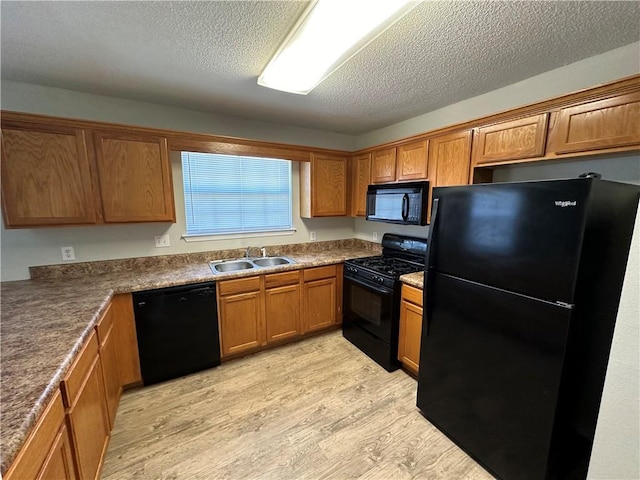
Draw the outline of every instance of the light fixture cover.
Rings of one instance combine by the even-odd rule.
[[[258,84],[270,88],[298,94],[307,94],[323,80],[395,22],[417,5],[421,1],[409,0],[314,0],[305,11],[258,79]]]

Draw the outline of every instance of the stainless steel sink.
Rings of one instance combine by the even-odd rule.
[[[244,270],[256,268],[250,261],[238,260],[236,261],[228,261],[214,262],[210,262],[210,266],[213,272],[216,273],[228,272]]]
[[[294,261],[286,257],[265,257],[261,258],[253,259],[252,261],[256,266],[261,267],[265,267],[281,265],[295,263]]]
[[[211,270],[215,274],[219,273],[230,272],[269,267],[296,263],[295,261],[287,257],[277,256],[272,257],[264,257],[247,259],[219,260],[209,262]]]

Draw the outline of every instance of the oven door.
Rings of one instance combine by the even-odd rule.
[[[397,337],[398,323],[396,303],[394,289],[372,283],[366,280],[344,275],[344,322],[357,325],[390,345],[393,339]]]

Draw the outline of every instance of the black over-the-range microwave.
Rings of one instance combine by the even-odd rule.
[[[369,185],[367,191],[366,220],[408,225],[427,225],[427,209],[429,186],[428,181]]]

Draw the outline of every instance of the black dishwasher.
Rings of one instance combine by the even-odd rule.
[[[136,329],[143,383],[148,385],[220,365],[220,353],[215,282],[203,283],[138,292],[133,294]]]

